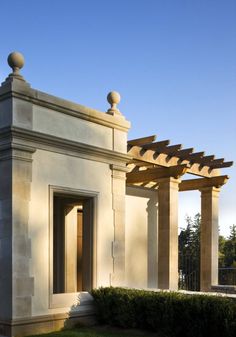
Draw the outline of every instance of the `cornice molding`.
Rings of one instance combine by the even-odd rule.
[[[8,127],[0,129],[0,151],[2,154],[7,150],[12,149],[16,149],[32,153],[38,149],[62,154],[106,163],[111,164],[117,165],[120,167],[126,167],[125,165],[131,160],[131,156],[126,154],[121,153],[116,151],[105,149],[91,145],[69,140],[55,136],[50,135],[30,130],[17,127]]]

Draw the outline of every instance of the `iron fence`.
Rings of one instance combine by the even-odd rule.
[[[223,268],[219,268],[219,279],[218,283],[221,285],[236,285],[236,268],[232,267],[225,267]]]
[[[179,254],[179,289],[185,290],[196,291],[200,291],[200,264],[199,257],[196,255],[186,254],[188,255]],[[236,285],[236,267],[220,267],[218,276],[218,285]]]
[[[199,260],[196,255],[184,255],[180,254],[179,257],[179,289],[186,290],[195,291],[199,291],[200,289],[200,275]]]

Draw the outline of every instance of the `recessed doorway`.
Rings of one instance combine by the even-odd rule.
[[[93,197],[76,196],[74,195],[58,193],[54,193],[53,196],[53,294],[66,293],[71,293],[85,291],[89,291],[92,287],[93,253],[93,208]]]

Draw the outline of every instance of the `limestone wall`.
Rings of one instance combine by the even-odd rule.
[[[41,315],[52,311],[55,312],[62,311],[62,308],[54,309],[49,309],[49,290],[48,286],[50,277],[49,264],[50,256],[49,217],[49,209],[50,205],[49,194],[49,185],[71,189],[80,193],[93,193],[96,197],[97,202],[94,217],[95,215],[96,236],[95,238],[97,254],[94,269],[96,282],[95,286],[106,285],[110,285],[110,275],[112,272],[112,263],[111,246],[114,236],[114,232],[112,219],[111,171],[108,164],[100,163],[96,163],[92,161],[67,156],[38,150],[33,157],[33,172],[31,190],[30,215],[29,222],[29,234],[31,238],[32,246],[31,273],[34,279],[33,315]]]
[[[33,110],[33,129],[36,131],[71,140],[112,150],[113,146],[112,128],[111,128],[72,116],[63,114],[56,111],[39,106],[34,105]]]

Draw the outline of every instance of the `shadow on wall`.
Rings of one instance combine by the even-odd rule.
[[[95,309],[92,296],[87,292],[82,292],[78,294],[78,300],[77,304],[72,305],[68,314],[68,318],[66,319],[64,323],[64,327],[65,329],[69,329],[75,326],[91,326],[96,324],[97,322],[95,314]]]

